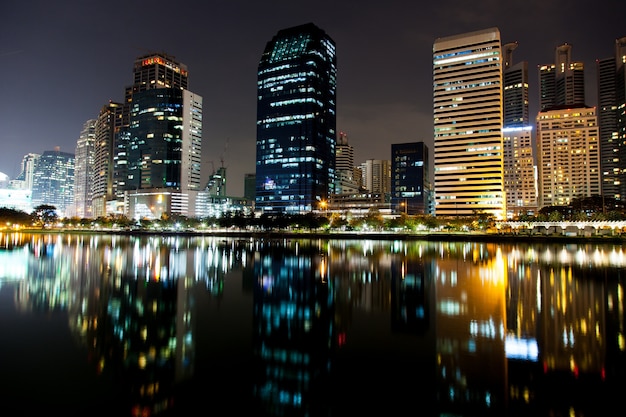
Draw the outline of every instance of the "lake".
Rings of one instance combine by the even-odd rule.
[[[606,243],[449,241],[275,237],[83,234],[85,233],[0,233],[0,416],[134,416],[243,415],[266,416],[408,415],[441,416],[603,416],[625,414],[626,338],[625,251],[621,244]]]

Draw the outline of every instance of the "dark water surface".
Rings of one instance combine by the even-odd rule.
[[[250,239],[214,237],[139,236],[0,233],[0,416],[189,416],[193,415],[300,416],[601,416],[626,414],[626,301],[624,292],[626,256],[623,246],[611,244],[554,244],[316,239]]]

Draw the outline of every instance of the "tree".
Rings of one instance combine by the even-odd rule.
[[[23,211],[4,207],[0,207],[0,225],[11,225],[16,224],[25,225],[31,223],[31,216],[27,213]]]
[[[53,224],[58,220],[58,215],[56,212],[56,207],[51,205],[42,204],[34,208],[32,213],[33,223],[38,226],[42,228],[48,227]]]

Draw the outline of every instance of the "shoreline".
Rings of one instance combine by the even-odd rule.
[[[234,238],[281,239],[285,238],[296,239],[357,239],[419,241],[472,241],[501,243],[524,242],[551,243],[607,243],[626,244],[626,235],[601,235],[587,236],[524,234],[466,233],[439,232],[435,233],[376,232],[331,232],[301,231],[297,232],[289,231],[249,231],[235,230],[231,231],[221,230],[209,230],[205,231],[189,230],[177,231],[167,230],[161,231],[139,230],[92,230],[70,229],[24,229],[17,231],[7,231],[11,233],[25,233],[102,234],[135,236],[149,236],[153,235],[166,236],[184,236],[188,237],[207,236]]]

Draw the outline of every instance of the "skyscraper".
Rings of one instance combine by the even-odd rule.
[[[194,205],[200,186],[202,123],[202,97],[187,90],[188,76],[186,66],[163,53],[137,58],[134,68],[134,84],[126,89],[126,107],[123,119],[127,118],[128,122],[120,137],[116,159],[118,191],[123,191],[129,218],[160,218],[163,214],[192,216],[195,212]]]
[[[566,43],[555,48],[555,63],[539,66],[540,94],[540,111],[541,111],[565,105],[572,106],[585,106],[584,65],[582,62],[576,62],[572,60],[572,46]]]
[[[532,128],[529,117],[529,97],[528,64],[525,60],[514,64],[513,59],[513,52],[518,46],[517,42],[503,45],[504,66],[503,79],[503,112],[504,186],[508,219],[520,214],[537,213],[537,188],[535,171],[534,148],[532,138]]]
[[[92,218],[92,191],[95,148],[95,143],[96,119],[89,119],[84,124],[77,142],[75,152],[75,172],[74,195],[74,215],[79,218]]]
[[[615,40],[615,54],[611,57],[597,60],[598,121],[601,153],[602,196],[622,201],[626,196],[626,165],[625,161],[626,153],[625,146],[626,118],[624,118],[626,105],[625,76],[624,64],[626,60],[626,36]]]
[[[505,209],[503,170],[503,142],[502,129],[503,125],[502,102],[502,58],[500,31],[496,27],[483,30],[435,39],[433,49],[434,101],[434,143],[435,215],[440,216],[460,216],[486,213],[497,219],[504,219]]]
[[[256,210],[268,213],[303,213],[318,209],[321,203],[327,201],[334,190],[336,131],[336,84],[337,72],[335,42],[322,30],[310,22],[303,25],[281,30],[268,42],[260,60],[258,71],[256,161]]]
[[[133,83],[125,88],[125,97],[122,112],[121,128],[115,142],[114,171],[114,181],[118,200],[124,199],[124,191],[133,190],[132,185],[128,185],[128,151],[130,146],[130,119],[134,94],[161,88],[184,90],[188,88],[188,71],[186,65],[176,61],[174,57],[163,53],[151,53],[136,58],[133,67]]]
[[[114,180],[114,170],[116,158],[117,144],[121,133],[123,117],[122,113],[123,105],[112,101],[102,107],[98,116],[95,127],[94,163],[92,181],[92,210],[94,218],[103,217],[109,214],[123,214],[123,204],[116,204],[123,201],[123,193],[118,199],[117,184]],[[123,151],[124,161],[126,153]],[[107,207],[108,203],[112,207]]]

